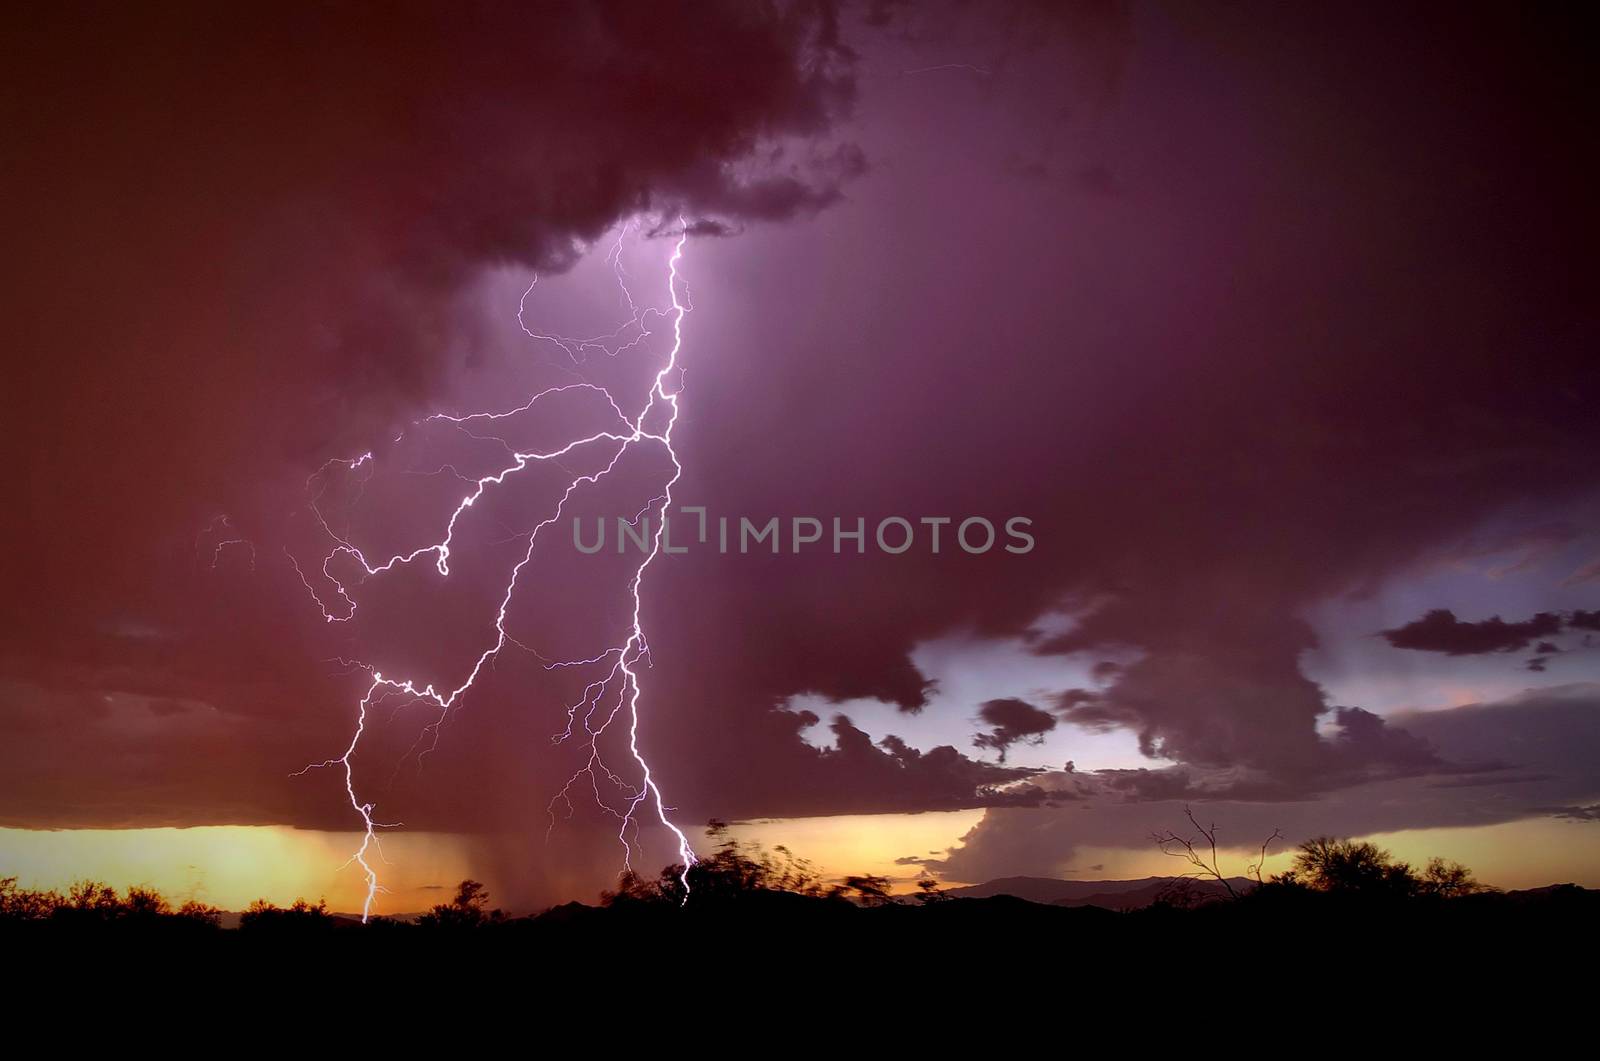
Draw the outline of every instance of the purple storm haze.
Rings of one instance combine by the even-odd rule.
[[[593,895],[629,857],[642,872],[688,856],[701,822],[883,818],[882,858],[954,881],[1069,873],[1143,842],[1194,802],[1239,838],[1472,829],[1480,874],[1516,879],[1517,836],[1563,829],[1562,871],[1600,884],[1600,363],[1591,271],[1596,115],[1580,34],[1558,10],[1083,3],[603,3],[243,7],[81,5],[22,13],[4,30],[8,493],[0,678],[0,856],[24,831],[268,825],[347,834],[369,821],[461,843],[505,902],[528,906]],[[674,544],[695,525],[681,507],[784,527],[781,550],[618,551],[617,517],[657,534],[670,504]],[[947,517],[945,548],[876,549],[873,527]],[[893,823],[934,812],[971,812],[936,848],[901,849]],[[968,516],[993,524],[996,547],[973,553],[952,544]],[[833,518],[866,527],[866,549],[829,549]],[[613,535],[592,555],[574,546],[572,521]],[[817,549],[790,548],[796,518],[824,527]],[[1031,549],[1006,551],[1010,518],[1026,517]]]

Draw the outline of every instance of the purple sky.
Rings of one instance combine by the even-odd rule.
[[[571,476],[594,470],[592,454],[529,476],[470,510],[445,580],[428,560],[352,588],[359,618],[326,624],[286,557],[312,572],[334,545],[308,504],[374,557],[433,542],[469,480],[499,468],[504,447],[419,418],[517,406],[541,388],[585,379],[641,404],[671,328],[620,354],[574,358],[521,326],[592,335],[628,318],[607,255],[620,233],[633,297],[660,306],[678,214],[689,218],[677,501],[733,517],[1030,517],[1033,552],[720,555],[708,549],[662,558],[646,579],[640,739],[678,821],[991,808],[952,852],[895,851],[961,880],[1053,870],[1083,847],[1136,847],[1186,800],[1209,804],[1237,835],[1385,832],[1560,818],[1593,863],[1600,754],[1600,372],[1588,264],[1594,234],[1592,102],[1572,29],[1548,11],[1481,15],[1021,3],[845,6],[591,5],[534,15],[403,11],[376,25],[341,14],[39,13],[6,33],[4,63],[26,91],[7,94],[6,292],[16,373],[0,675],[0,825],[21,828],[356,824],[337,772],[288,775],[344,751],[368,676],[339,657],[453,686],[484,644],[507,573]],[[546,840],[548,804],[583,758],[574,742],[551,744],[590,675],[509,650],[447,717],[402,697],[383,706],[357,757],[356,780],[382,820],[480,838],[502,886],[524,903],[586,894],[616,870],[615,820],[581,800]],[[564,522],[535,554],[509,622],[517,640],[551,659],[583,658],[626,626],[628,557],[577,555]],[[569,510],[588,520],[634,514],[655,496],[667,464],[644,452]],[[534,448],[590,430],[604,406],[580,393],[499,433]],[[373,452],[361,476],[323,462]],[[647,869],[671,854],[647,828]]]

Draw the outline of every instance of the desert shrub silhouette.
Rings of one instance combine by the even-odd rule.
[[[257,936],[313,934],[330,930],[334,925],[334,919],[327,910],[325,901],[320,900],[314,905],[300,897],[288,907],[279,907],[264,899],[257,899],[240,915],[239,926],[241,931]]]
[[[157,890],[141,885],[130,886],[120,896],[111,885],[91,880],[78,880],[64,892],[20,888],[17,877],[0,878],[0,925],[49,925],[56,929],[84,931],[105,929],[154,931],[163,930],[195,932],[220,929],[222,912],[192,898],[176,909]]]
[[[1300,890],[1348,898],[1375,900],[1455,899],[1487,891],[1463,864],[1434,857],[1421,872],[1371,842],[1322,836],[1300,843],[1292,867],[1268,880],[1265,886],[1278,892]]]
[[[426,929],[440,931],[462,931],[478,929],[503,922],[506,918],[505,912],[499,909],[488,909],[488,894],[481,882],[469,879],[461,881],[451,903],[437,905],[417,920],[417,925]]]

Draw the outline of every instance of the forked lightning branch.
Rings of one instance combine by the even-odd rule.
[[[544,662],[547,670],[572,668],[594,674],[578,703],[566,705],[567,727],[556,739],[587,745],[587,759],[551,803],[567,800],[585,777],[600,808],[615,819],[625,868],[630,868],[642,808],[673,836],[682,867],[685,897],[689,887],[687,872],[696,859],[685,833],[671,820],[658,781],[639,744],[642,688],[639,667],[650,651],[641,618],[645,574],[667,546],[665,521],[682,468],[673,445],[683,377],[679,360],[689,303],[678,272],[689,228],[680,216],[665,278],[666,305],[639,307],[628,287],[621,263],[623,240],[639,223],[622,224],[608,257],[633,317],[610,334],[582,340],[536,332],[527,325],[521,303],[516,317],[525,335],[557,346],[578,371],[589,352],[637,356],[654,320],[670,325],[670,349],[639,402],[588,381],[537,391],[519,405],[459,415],[435,415],[417,423],[472,424],[479,439],[497,421],[538,411],[540,406],[571,394],[599,392],[610,418],[558,445],[525,451],[500,438],[508,456],[505,465],[472,481],[442,524],[437,540],[384,559],[370,559],[357,543],[336,532],[317,506],[330,476],[368,474],[377,459],[372,453],[329,462],[308,479],[311,510],[333,545],[318,569],[309,573],[290,557],[306,589],[328,623],[344,623],[356,615],[363,583],[426,558],[446,578],[458,529],[488,493],[509,488],[525,470],[537,466],[565,470],[562,457],[594,451],[607,463],[596,472],[568,477],[553,511],[529,532],[526,550],[509,572],[494,618],[495,637],[475,657],[463,658],[457,679],[441,685],[407,673],[392,673],[358,663],[371,679],[359,703],[352,739],[340,755],[304,769],[342,768],[347,797],[362,825],[362,840],[350,860],[365,876],[364,922],[383,888],[372,860],[378,849],[378,830],[402,825],[380,820],[375,802],[358,791],[353,764],[374,707],[396,696],[429,705],[443,718],[508,645],[527,647],[507,630],[507,614],[547,530],[565,518],[569,502],[610,475],[632,449],[650,447],[664,455],[671,469],[635,523],[654,522],[640,542],[641,558],[626,577],[630,616],[617,642],[598,646],[588,658]],[[628,764],[613,766],[603,759],[599,742],[614,726],[623,728]],[[641,406],[634,417],[622,412],[629,405]],[[602,795],[601,778],[611,798]]]

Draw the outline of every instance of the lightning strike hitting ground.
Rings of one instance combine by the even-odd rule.
[[[355,731],[342,754],[299,771],[343,766],[347,798],[363,823],[363,838],[349,862],[359,866],[368,884],[361,917],[368,920],[381,885],[368,853],[381,853],[376,831],[400,825],[374,819],[375,804],[357,794],[352,762],[367,726],[369,710],[392,694],[431,704],[439,713],[431,727],[437,740],[438,724],[509,643],[541,658],[547,670],[602,667],[604,675],[588,684],[579,702],[568,706],[566,730],[554,738],[557,743],[572,740],[580,715],[589,755],[551,802],[552,829],[556,804],[565,801],[570,813],[572,789],[586,776],[598,805],[618,820],[625,870],[631,865],[639,808],[645,804],[676,840],[687,900],[687,870],[696,860],[686,835],[672,820],[654,773],[639,746],[641,664],[649,665],[649,649],[641,618],[643,578],[661,552],[664,520],[657,518],[649,550],[627,580],[631,609],[625,637],[587,660],[549,661],[506,631],[507,615],[525,567],[532,561],[540,533],[560,519],[574,493],[607,477],[633,446],[659,445],[673,468],[670,476],[635,518],[668,511],[682,468],[672,443],[683,383],[679,359],[688,304],[678,272],[688,231],[682,217],[667,269],[668,306],[639,308],[629,290],[621,259],[624,236],[638,224],[624,223],[606,260],[612,267],[633,317],[611,334],[581,340],[535,331],[525,322],[525,303],[538,277],[519,301],[517,319],[525,335],[558,345],[578,368],[593,352],[614,358],[640,345],[650,334],[651,320],[671,322],[671,346],[664,363],[654,375],[643,408],[631,420],[609,390],[588,381],[543,389],[512,409],[455,415],[436,414],[417,422],[481,426],[529,412],[538,404],[572,392],[597,392],[608,404],[616,422],[548,450],[524,451],[493,435],[471,435],[501,442],[510,461],[493,473],[474,478],[458,475],[470,486],[450,513],[439,541],[381,559],[371,559],[354,543],[334,530],[318,506],[335,474],[370,477],[376,460],[370,451],[352,459],[331,459],[307,479],[311,513],[336,546],[323,558],[319,572],[338,600],[330,606],[292,555],[285,554],[327,623],[347,623],[358,611],[353,591],[366,580],[430,556],[439,575],[447,577],[458,525],[481,498],[532,465],[559,463],[561,457],[596,446],[614,450],[602,470],[568,480],[553,513],[532,528],[525,553],[510,571],[494,620],[495,639],[472,660],[458,684],[443,688],[410,676],[386,674],[367,664],[353,664],[370,674],[370,682],[358,706]],[[630,782],[607,765],[599,752],[600,737],[624,714],[627,726],[627,747],[638,778]],[[355,584],[347,585],[334,571],[335,564],[350,561],[360,566]],[[601,790],[601,777],[612,791],[609,799]]]

